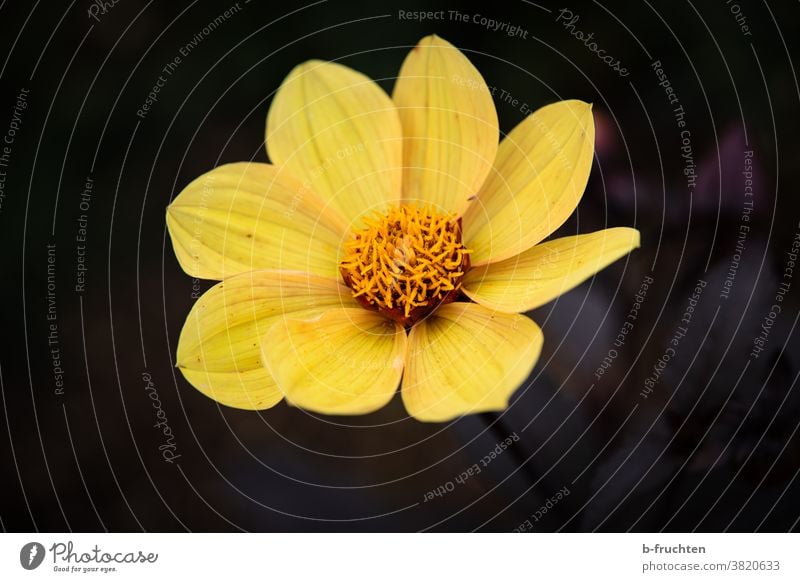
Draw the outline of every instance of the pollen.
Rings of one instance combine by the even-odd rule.
[[[462,245],[460,218],[435,212],[431,208],[404,205],[390,209],[386,214],[375,214],[364,220],[365,227],[353,231],[349,240],[345,243],[344,254],[339,266],[344,281],[352,290],[354,297],[365,307],[380,311],[405,325],[411,324],[428,314],[440,304],[455,300],[460,289],[462,278],[469,266],[469,251]]]

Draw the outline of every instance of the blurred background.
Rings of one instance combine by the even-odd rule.
[[[800,425],[798,311],[800,280],[794,261],[800,234],[797,47],[800,13],[796,2],[535,2],[508,0],[470,8],[454,2],[188,2],[91,2],[0,3],[0,230],[3,270],[0,366],[2,487],[0,525],[5,531],[416,531],[783,531],[796,529],[800,515]],[[291,67],[309,58],[337,60],[365,73],[390,92],[404,55],[421,37],[435,32],[466,52],[494,91],[502,133],[514,127],[529,111],[561,98],[593,101],[597,132],[595,166],[580,208],[557,234],[588,232],[608,226],[636,226],[642,233],[642,248],[532,315],[546,333],[542,358],[505,413],[468,416],[448,424],[423,424],[407,418],[398,395],[386,409],[363,417],[320,417],[282,404],[259,413],[222,408],[193,389],[173,367],[178,334],[199,285],[179,269],[165,230],[164,209],[188,182],[222,162],[264,160],[264,124],[271,97]],[[165,80],[149,110],[140,111],[161,74]],[[417,11],[438,11],[430,20],[408,15]]]

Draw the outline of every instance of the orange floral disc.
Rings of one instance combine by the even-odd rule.
[[[366,227],[354,231],[350,240],[346,242],[344,256],[339,265],[341,274],[346,284],[352,289],[354,297],[368,309],[377,310],[404,325],[411,325],[433,311],[438,305],[455,300],[461,285],[461,280],[469,266],[469,251],[462,245],[460,220],[454,216],[436,213],[429,207],[404,205],[390,209],[386,214],[377,214],[365,220]]]

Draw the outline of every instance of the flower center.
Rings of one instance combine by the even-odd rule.
[[[340,263],[340,271],[345,283],[352,289],[354,297],[366,308],[379,311],[404,325],[410,325],[427,315],[440,304],[454,301],[461,286],[461,280],[469,265],[468,250],[462,245],[460,220],[454,216],[438,214],[429,208],[404,205],[390,209],[387,214],[377,214],[365,220],[366,227],[353,231],[351,239],[346,242],[344,256]]]

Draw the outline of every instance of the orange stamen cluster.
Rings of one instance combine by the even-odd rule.
[[[340,263],[340,271],[346,284],[352,289],[354,297],[367,307],[379,310],[404,324],[413,323],[441,303],[454,300],[460,286],[461,280],[468,267],[468,251],[461,242],[460,221],[454,217],[435,213],[429,208],[419,208],[412,206],[400,206],[365,220],[365,227],[354,232],[351,239],[345,245],[344,256]]]

